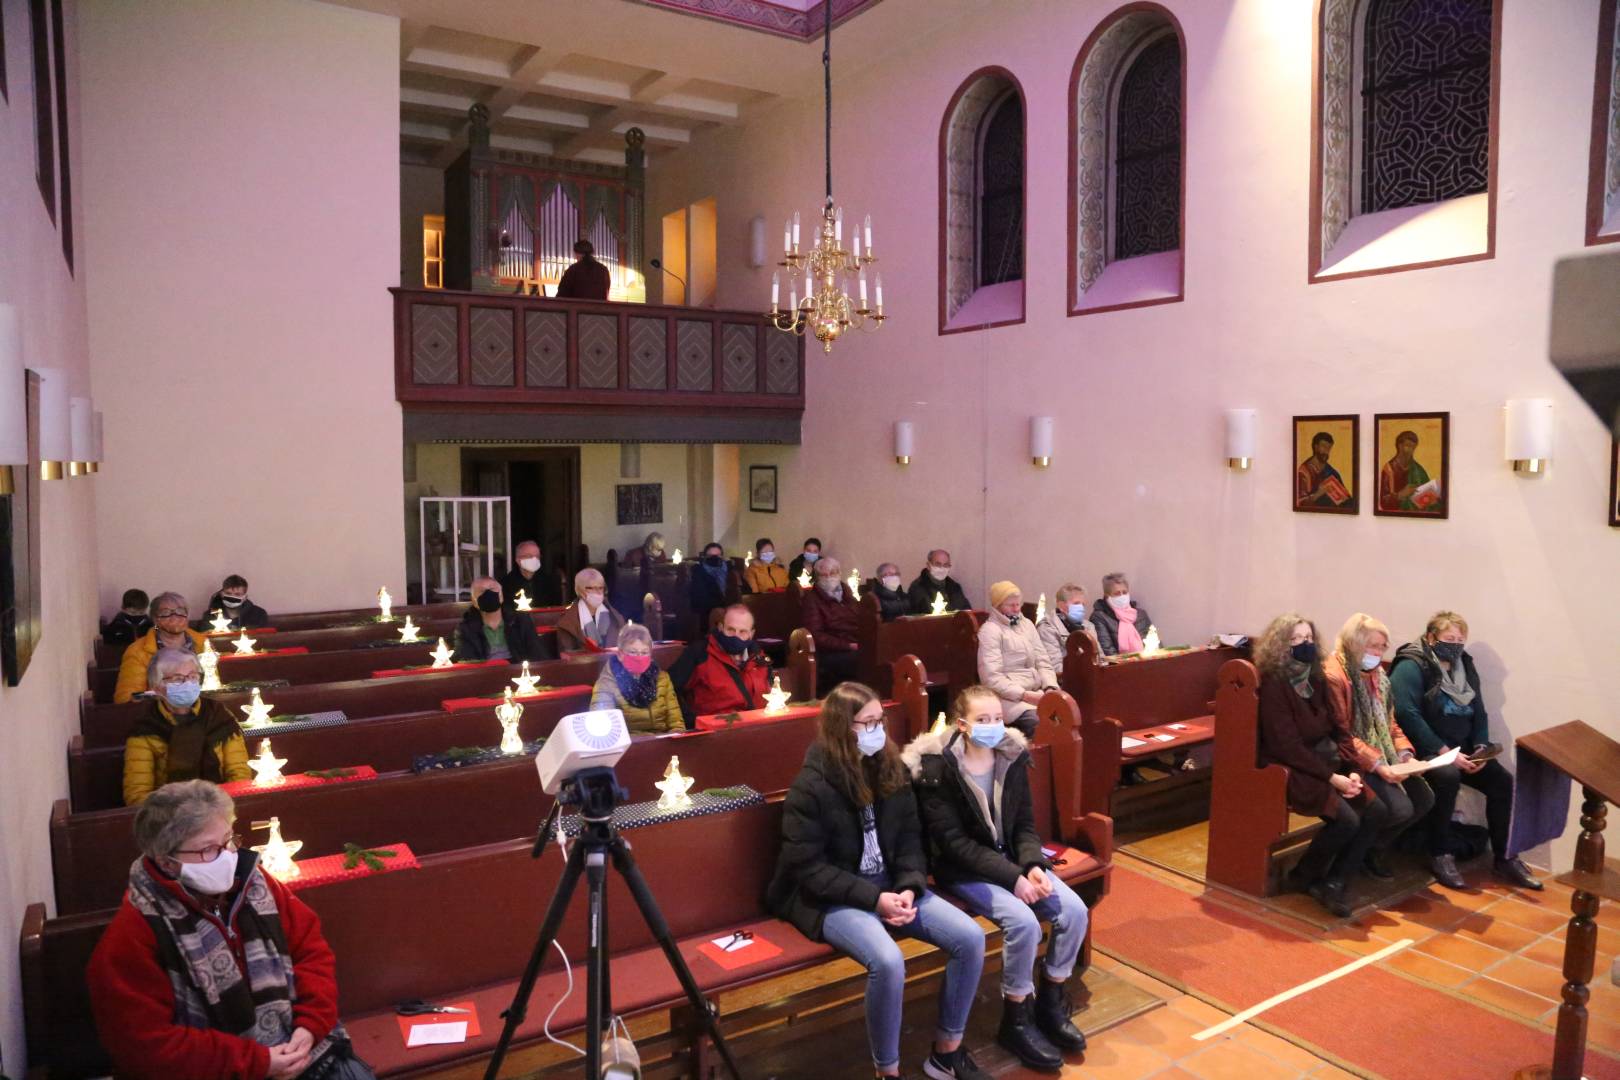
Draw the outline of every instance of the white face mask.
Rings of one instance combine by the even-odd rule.
[[[937,582],[942,581],[949,576],[950,569],[946,567],[939,567],[930,565],[928,569],[930,576]]]
[[[818,587],[829,597],[835,600],[841,599],[843,590],[842,581],[836,577],[830,576],[822,576],[817,581]]]
[[[204,863],[182,863],[179,876],[182,883],[193,891],[205,895],[221,895],[229,891],[235,881],[239,853],[224,849],[213,861]]]
[[[541,560],[537,557],[529,557],[518,560],[518,564],[521,569],[526,572],[532,574],[538,571],[542,565]]]
[[[760,553],[758,557],[759,561],[768,564],[774,563],[775,555],[774,550],[768,550]]]
[[[899,589],[901,582],[901,578],[897,575],[886,575],[879,580],[883,587],[891,592]]]
[[[1118,610],[1125,610],[1131,608],[1131,598],[1129,593],[1109,597],[1108,602],[1110,606]]]
[[[601,593],[595,592],[588,592],[585,597],[588,606],[592,609],[600,608],[604,601],[604,597]]]

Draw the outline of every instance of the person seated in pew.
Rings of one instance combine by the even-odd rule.
[[[562,651],[602,651],[616,646],[619,634],[626,624],[626,618],[606,602],[605,578],[597,569],[587,567],[576,573],[574,580],[576,602],[567,608],[559,619],[556,630],[558,647]]]
[[[1146,610],[1132,600],[1128,578],[1124,573],[1115,572],[1105,575],[1102,581],[1103,596],[1095,603],[1092,613],[1092,623],[1104,656],[1140,652],[1144,647],[1144,639],[1154,624]]]
[[[1489,746],[1489,721],[1474,660],[1466,650],[1468,624],[1460,614],[1443,610],[1430,619],[1421,640],[1400,647],[1390,676],[1397,720],[1421,757],[1428,759],[1454,747],[1462,749],[1454,765],[1430,770],[1425,775],[1436,797],[1426,825],[1432,872],[1443,885],[1457,890],[1467,886],[1454,861],[1459,848],[1450,823],[1461,784],[1484,794],[1496,877],[1530,891],[1544,888],[1521,859],[1506,856],[1514,793],[1512,776],[1496,758],[1476,762],[1468,758]]]
[[[1407,827],[1424,818],[1434,805],[1435,795],[1422,776],[1402,778],[1391,771],[1391,766],[1413,759],[1414,751],[1396,719],[1389,677],[1381,664],[1391,645],[1388,629],[1381,621],[1361,612],[1348,618],[1340,632],[1337,647],[1324,661],[1324,678],[1335,699],[1338,716],[1343,720],[1338,737],[1340,758],[1353,764],[1376,796],[1387,805],[1389,815],[1386,824],[1366,854],[1363,869],[1375,877],[1387,880],[1395,876],[1384,857]]]
[[[1068,636],[1075,632],[1083,632],[1088,636],[1100,655],[1100,646],[1095,626],[1087,616],[1087,604],[1083,587],[1072,583],[1065,583],[1055,592],[1055,602],[1037,628],[1048,665],[1055,672],[1061,675],[1064,665]]]
[[[492,660],[506,660],[515,663],[527,660],[535,663],[543,658],[542,645],[530,616],[506,611],[503,605],[502,586],[495,578],[485,576],[477,578],[470,584],[474,603],[468,608],[456,630],[453,658],[456,662],[480,662]]]
[[[124,747],[123,792],[125,805],[137,805],[169,781],[201,779],[219,783],[252,779],[243,732],[228,708],[217,700],[200,697],[201,673],[195,654],[179,649],[161,649],[148,667],[147,684],[150,696],[145,709],[133,725]]]
[[[858,644],[858,615],[854,598],[849,594],[842,579],[842,565],[834,554],[822,554],[814,569],[815,587],[801,594],[801,618],[803,626],[813,636],[816,652],[818,693],[854,676],[856,671]]]
[[[923,1065],[924,1074],[936,1080],[980,1080],[987,1077],[961,1044],[983,967],[985,935],[973,918],[927,888],[928,869],[916,797],[897,747],[887,736],[879,695],[860,683],[846,682],[835,687],[822,702],[817,733],[783,806],[783,843],[767,895],[767,907],[812,940],[826,942],[867,969],[865,1000],[866,1027],[877,1078],[900,1076],[900,1038],[906,962],[894,938],[915,937],[936,946],[948,955],[932,1052]]]
[[[886,623],[912,613],[909,596],[903,589],[899,566],[891,562],[886,562],[879,565],[875,576],[867,582],[865,587],[878,598],[881,620]]]
[[[814,566],[821,557],[821,543],[818,537],[810,537],[805,540],[802,546],[801,553],[792,560],[789,566],[788,573],[790,580],[797,581],[807,566],[813,570]]]
[[[129,589],[124,592],[119,613],[106,623],[102,630],[102,640],[109,645],[128,645],[151,630],[153,623],[149,615],[150,601],[147,593],[139,589]]]
[[[552,607],[561,605],[560,585],[555,573],[542,574],[542,555],[540,547],[535,540],[525,540],[516,545],[514,552],[514,564],[500,580],[504,602],[508,609],[515,611],[516,596],[521,590],[534,607]]]
[[[997,922],[1005,937],[1001,983],[1004,1005],[997,1041],[1030,1069],[1057,1070],[1063,1066],[1063,1053],[1084,1051],[1086,1038],[1071,1020],[1073,1007],[1065,992],[1087,932],[1089,913],[1084,901],[1053,872],[1034,824],[1026,739],[1018,731],[1004,728],[1002,701],[989,687],[974,685],[959,692],[952,706],[953,727],[917,737],[901,752],[917,796],[933,878],[940,890],[961,900],[969,911]],[[1040,919],[1050,920],[1052,931],[1038,991],[1033,977],[1041,935]]]
[[[87,986],[97,1031],[120,1076],[174,1080],[289,1078],[304,1075],[341,1080],[366,1080],[374,1075],[357,1057],[339,1021],[335,957],[323,936],[318,917],[302,900],[257,865],[257,858],[234,833],[235,811],[231,798],[213,784],[199,779],[165,785],[153,793],[135,815],[134,832],[141,858],[131,867],[127,892],[89,960]]]
[[[184,596],[173,591],[161,593],[152,604],[154,624],[150,631],[134,640],[126,649],[122,657],[113,698],[115,703],[126,703],[147,692],[147,670],[159,650],[169,648],[198,653],[202,652],[207,637],[189,626],[189,606]]]
[[[710,612],[725,605],[729,572],[729,566],[722,546],[715,541],[703,546],[698,563],[690,572],[688,582],[688,595],[689,605],[695,617],[697,626],[706,628],[710,623]]]
[[[620,631],[617,655],[611,656],[603,666],[593,689],[590,708],[594,710],[616,708],[622,712],[629,731],[634,735],[658,734],[685,730],[684,718],[669,674],[660,670],[652,658],[652,636],[644,625],[632,624]]]
[[[785,590],[788,586],[789,576],[787,569],[776,561],[776,553],[773,541],[766,536],[756,540],[755,559],[745,569],[744,580],[750,592],[759,593]]]
[[[249,584],[246,578],[236,573],[225,577],[219,590],[210,597],[205,618],[198,620],[197,629],[205,629],[211,624],[213,613],[218,611],[224,614],[233,630],[265,627],[269,625],[269,615],[264,608],[254,603],[248,598]]]
[[[644,563],[659,563],[667,561],[665,537],[657,531],[648,533],[641,546],[625,553],[622,559],[622,565],[632,568],[639,568]]]
[[[944,549],[934,549],[927,554],[925,566],[910,584],[907,591],[911,614],[926,615],[932,612],[936,595],[942,595],[946,603],[946,610],[952,612],[973,609],[962,587],[952,576],[952,555]]]
[[[1032,621],[1021,614],[1023,598],[1018,586],[1010,581],[1001,581],[990,586],[990,613],[978,632],[977,664],[980,681],[998,695],[1003,704],[1007,722],[1027,738],[1033,738],[1036,728],[1036,706],[1045,691],[1058,688],[1057,674],[1049,664],[1039,635]]]
[[[1287,805],[1295,813],[1322,817],[1324,823],[1286,879],[1288,888],[1306,892],[1333,915],[1344,919],[1352,913],[1344,895],[1389,816],[1387,807],[1339,757],[1337,732],[1343,721],[1337,717],[1337,706],[1324,678],[1313,622],[1291,612],[1274,619],[1253,648],[1253,662],[1260,675],[1258,698],[1259,765],[1277,764],[1287,767]]]
[[[752,612],[740,603],[724,608],[718,627],[691,642],[669,671],[670,679],[688,707],[687,726],[691,727],[697,716],[754,710],[764,707],[764,695],[771,687],[770,662],[754,644],[755,625]]]

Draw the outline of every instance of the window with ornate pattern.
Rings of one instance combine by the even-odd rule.
[[[1025,181],[1025,108],[1021,87],[1004,68],[984,68],[970,76],[953,95],[942,122],[940,149],[940,333],[982,329],[1024,321]]]

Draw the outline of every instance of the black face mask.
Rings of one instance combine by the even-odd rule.
[[[1292,658],[1297,662],[1304,664],[1311,664],[1316,661],[1318,654],[1317,647],[1313,640],[1292,645],[1291,652]]]
[[[494,590],[486,589],[479,594],[476,602],[478,609],[486,613],[492,613],[500,610],[502,606],[502,601],[499,593]]]
[[[703,557],[703,564],[709,567],[718,568],[724,564],[724,557],[720,555],[708,555]]]
[[[1454,663],[1461,659],[1464,649],[1464,643],[1439,641],[1431,646],[1432,650],[1439,659],[1449,663]]]
[[[222,605],[233,608],[243,605],[246,601],[246,597],[236,597],[222,594],[220,598]]]
[[[741,655],[749,649],[751,641],[727,634],[717,628],[713,633],[716,640],[725,651],[733,655]]]

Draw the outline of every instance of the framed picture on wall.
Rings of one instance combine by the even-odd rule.
[[[1449,516],[1449,412],[1376,414],[1374,443],[1378,477],[1374,511],[1377,515],[1421,518],[1444,519]]]
[[[1609,525],[1613,527],[1620,527],[1620,438],[1612,438],[1611,443],[1611,481],[1609,491],[1608,509]]]
[[[749,509],[753,512],[774,513],[778,512],[777,481],[777,466],[752,465],[749,469]]]
[[[1295,465],[1293,480],[1293,508],[1296,512],[1356,515],[1360,508],[1359,461],[1359,415],[1313,415],[1293,417],[1291,459]]]
[[[651,524],[663,522],[662,495],[662,483],[617,485],[617,513],[617,525]]]

